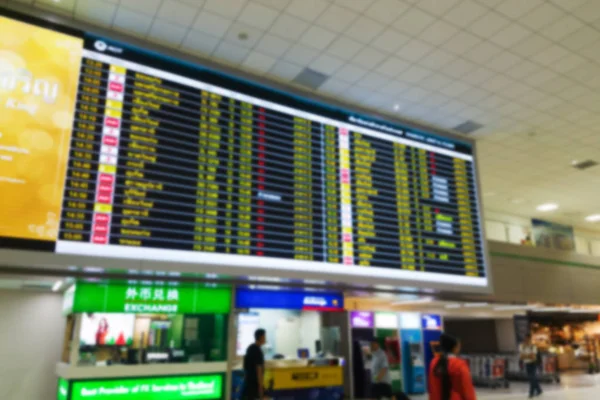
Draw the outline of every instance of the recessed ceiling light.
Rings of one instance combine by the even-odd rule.
[[[524,200],[526,199],[520,198],[514,198],[509,201],[513,204],[520,204],[526,201]]]
[[[558,204],[554,203],[544,203],[546,204],[542,204],[537,207],[537,210],[543,212],[548,212],[553,211],[559,208]]]
[[[59,280],[55,282],[52,288],[52,291],[56,292],[62,287],[63,283],[63,281],[61,280]]]
[[[572,165],[577,165],[578,164],[578,160],[572,160]]]
[[[458,309],[462,307],[462,305],[460,304],[449,304],[444,307],[447,309]]]
[[[394,110],[397,111],[400,109],[400,105],[399,104],[395,104],[393,107]]]
[[[586,217],[585,220],[589,222],[596,222],[600,221],[600,214],[594,214]]]

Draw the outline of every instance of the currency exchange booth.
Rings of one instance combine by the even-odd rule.
[[[111,399],[118,395],[123,398],[188,399],[205,399],[224,400],[226,396],[229,316],[231,305],[231,289],[227,287],[216,288],[194,283],[130,281],[124,282],[93,282],[79,281],[66,292],[64,312],[68,315],[63,360],[56,368],[59,379],[59,400],[98,399]]]
[[[233,381],[233,400],[239,400],[243,383],[242,360],[246,349],[254,340],[254,330],[261,328],[266,330],[267,342],[263,349],[265,357],[265,388],[267,396],[275,400],[301,400],[305,399],[332,400],[344,398],[344,369],[347,363],[348,347],[346,340],[347,322],[343,306],[343,295],[339,293],[313,292],[282,290],[256,290],[241,288],[236,289],[237,334],[236,349],[237,361],[234,366]]]
[[[197,58],[93,29],[53,15],[51,19],[35,8],[11,4],[0,6],[0,189],[3,195],[0,216],[0,268],[18,268],[56,272],[103,270],[126,277],[131,270],[192,277],[272,278],[391,291],[404,288],[486,293],[490,286],[482,228],[475,142],[451,133],[415,126],[392,118],[364,112],[320,98],[308,98]],[[171,347],[168,317],[151,318],[144,337],[160,338],[159,347]],[[336,340],[321,337],[321,349],[307,342],[309,359],[327,349]],[[90,348],[84,362],[105,362],[105,356]],[[96,322],[115,326],[132,320],[130,314],[119,321]],[[90,367],[90,371],[113,371],[118,366]],[[126,334],[114,338],[119,347],[129,342]],[[324,328],[334,313],[320,312]],[[84,308],[79,314],[106,312]],[[207,398],[190,394],[188,400]],[[206,362],[213,353],[203,352]]]

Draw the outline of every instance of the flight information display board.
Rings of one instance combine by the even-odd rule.
[[[487,282],[473,149],[471,144],[372,119],[286,94],[121,43],[84,33],[71,123],[66,170],[54,249],[57,253],[174,261],[301,270],[485,286]]]

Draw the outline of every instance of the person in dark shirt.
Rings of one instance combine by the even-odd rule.
[[[264,376],[264,356],[261,348],[266,342],[266,333],[264,329],[257,329],[254,334],[255,342],[248,347],[245,354],[243,364],[245,378],[244,381],[244,388],[242,394],[242,400],[263,400],[264,396],[264,388],[263,384]]]

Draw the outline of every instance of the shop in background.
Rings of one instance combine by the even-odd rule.
[[[68,316],[63,359],[57,369],[59,377],[59,399],[113,399],[115,394],[134,399],[150,398],[171,400],[224,399],[227,367],[227,344],[231,291],[230,287],[207,287],[203,284],[188,284],[177,282],[145,282],[137,281],[100,283],[82,281],[77,283],[66,292],[64,311]]]
[[[260,328],[265,329],[267,342],[263,349],[266,363],[265,370],[265,387],[268,397],[273,399],[300,400],[310,399],[317,400],[332,400],[344,398],[344,389],[345,361],[348,357],[347,334],[348,320],[344,311],[343,295],[339,293],[309,292],[282,290],[256,290],[241,288],[236,290],[237,332],[236,361],[233,374],[233,399],[239,400],[243,383],[242,360],[248,346],[254,342],[254,332]]]
[[[426,373],[436,351],[442,329],[442,318],[438,315],[434,315],[406,312],[408,313],[356,311],[350,311],[350,316],[352,343],[353,361],[352,367],[355,398],[367,398],[371,395],[370,391],[371,381],[371,355],[370,344],[372,340],[377,340],[388,356],[393,390],[397,392],[403,391],[410,394],[421,394],[426,392]]]

